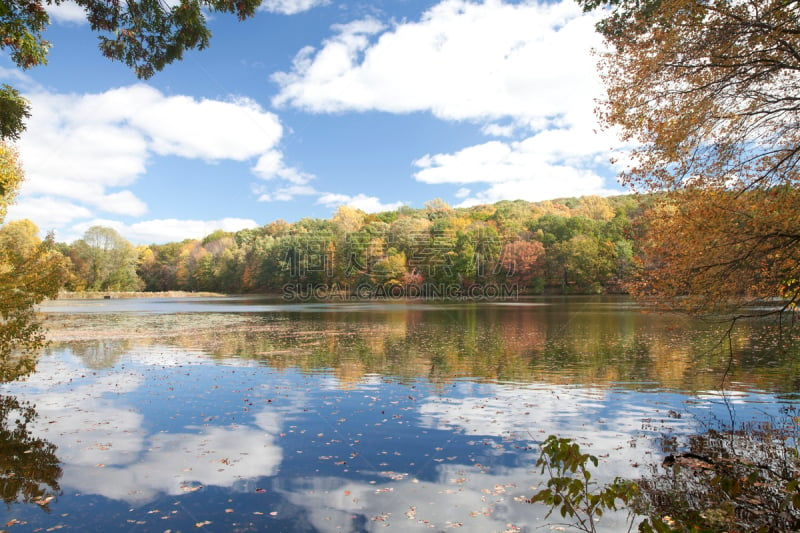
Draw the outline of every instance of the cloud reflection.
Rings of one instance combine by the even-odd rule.
[[[368,482],[329,477],[316,477],[293,481],[280,491],[291,503],[306,510],[306,517],[319,531],[382,531],[387,527],[399,528],[403,531],[431,530],[438,531],[455,530],[480,533],[490,531],[501,532],[528,531],[551,524],[554,520],[545,518],[548,509],[544,506],[528,504],[525,500],[533,494],[532,482],[543,482],[537,471],[529,467],[506,468],[490,474],[473,465],[450,464],[439,466],[437,479],[433,481],[422,481],[409,476],[391,481],[385,477],[379,482]],[[626,513],[607,514],[599,525],[598,531],[618,531],[626,529]]]
[[[182,431],[152,431],[152,423],[128,395],[142,393],[148,378],[147,373],[197,361],[198,353],[163,350],[155,348],[131,357],[127,362],[134,364],[136,369],[116,371],[112,373],[95,373],[76,364],[75,359],[65,353],[58,357],[46,357],[40,361],[38,371],[23,387],[28,390],[27,398],[36,403],[39,415],[34,431],[56,445],[64,473],[63,489],[134,503],[148,502],[163,494],[176,495],[194,491],[200,486],[216,486],[236,489],[250,479],[275,474],[283,456],[283,449],[275,442],[283,421],[283,414],[276,409],[267,408],[249,413],[252,423],[214,426],[208,424],[183,426]]]
[[[663,417],[653,421],[652,416],[659,413],[646,397],[635,400],[633,393],[587,387],[565,387],[539,383],[522,386],[484,385],[461,383],[457,393],[447,397],[432,397],[419,404],[420,426],[445,431],[455,431],[474,438],[505,441],[526,440],[539,443],[552,434],[576,440],[589,453],[603,458],[603,468],[598,473],[601,480],[610,481],[617,476],[636,478],[639,474],[636,466],[648,455],[659,452],[657,438],[661,429],[669,429],[671,433],[690,431],[691,417],[678,420],[668,418],[667,413],[670,407],[680,411],[683,405],[664,406]]]
[[[192,492],[202,486],[214,486],[243,489],[246,481],[255,477],[274,475],[282,459],[282,448],[275,444],[274,436],[252,427],[243,426],[231,428],[218,427],[202,429],[200,433],[175,433],[154,435],[146,441],[147,448],[140,450],[134,461],[112,465],[102,463],[95,465],[72,463],[65,466],[65,479],[69,485],[81,492],[100,494],[106,497],[134,503],[148,502],[163,494],[176,495]]]

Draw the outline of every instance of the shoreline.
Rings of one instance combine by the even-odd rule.
[[[124,299],[147,298],[183,298],[202,297],[206,298],[211,297],[226,297],[226,294],[211,292],[168,291],[154,292],[131,292],[109,291],[82,291],[78,292],[64,291],[60,291],[56,300],[82,300],[105,299]]]

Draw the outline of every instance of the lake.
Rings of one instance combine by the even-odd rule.
[[[557,513],[546,519],[547,508],[525,502],[545,481],[535,466],[541,443],[550,433],[573,438],[600,460],[599,479],[636,478],[664,456],[664,443],[714,425],[791,419],[799,398],[800,369],[796,356],[776,349],[774,322],[740,323],[728,338],[726,324],[655,312],[618,297],[545,298],[504,302],[356,302],[294,303],[252,297],[54,301],[40,308],[52,341],[27,380],[0,385],[7,428],[25,412],[22,430],[7,433],[3,454],[24,458],[18,473],[4,479],[0,526],[12,531],[290,531],[450,531],[534,531],[562,527]],[[600,530],[619,532],[626,517],[622,514],[602,517]]]

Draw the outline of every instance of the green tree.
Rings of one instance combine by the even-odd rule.
[[[0,138],[4,139],[17,140],[25,127],[24,122],[30,115],[30,106],[27,100],[15,89],[7,84],[3,84],[0,88]],[[0,195],[4,193],[4,188],[0,187]]]
[[[496,272],[502,246],[502,241],[494,226],[478,222],[471,225],[463,232],[459,232],[455,248],[454,266],[463,284],[484,283],[491,280]]]
[[[276,239],[269,235],[262,235],[257,237],[252,241],[252,245],[243,247],[244,259],[244,264],[242,268],[241,283],[241,290],[244,292],[267,292],[270,286],[268,280],[270,275],[268,258],[270,257],[270,251],[276,243]]]
[[[495,211],[490,219],[496,223],[500,234],[505,241],[512,241],[517,239],[527,233],[527,225],[530,224],[533,218],[533,209],[529,203],[521,200],[515,201],[502,201],[495,204]]]
[[[79,260],[75,263],[83,265],[81,274],[84,278],[84,285],[88,290],[107,291],[131,291],[140,289],[140,281],[136,273],[136,266],[138,254],[135,248],[113,228],[98,226],[93,226],[86,231],[83,238],[72,244],[72,254]]]
[[[177,288],[176,273],[178,260],[181,250],[181,243],[169,243],[162,245],[153,245],[141,248],[138,252],[139,257],[136,270],[138,276],[144,284],[144,291],[166,291]]]

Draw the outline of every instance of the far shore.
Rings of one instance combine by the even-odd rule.
[[[176,298],[199,297],[225,297],[225,294],[210,292],[168,291],[156,292],[128,292],[106,291],[82,291],[78,292],[64,291],[60,291],[58,295],[58,299],[120,299],[147,298]]]

